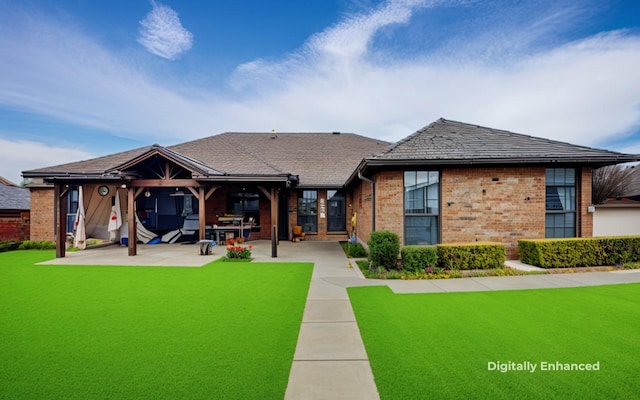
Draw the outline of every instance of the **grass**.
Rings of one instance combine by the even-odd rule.
[[[640,283],[609,286],[494,292],[420,294],[394,294],[386,287],[348,288],[349,294],[370,361],[381,399],[405,399],[428,398],[451,399],[469,398],[492,399],[576,399],[637,398],[638,355],[640,351]],[[600,371],[540,371],[540,365],[536,372],[514,371],[504,372],[488,371],[489,362],[505,362],[600,363]]]
[[[213,263],[201,268],[123,267],[108,266],[38,266],[33,263],[53,258],[52,251],[15,251],[0,254],[0,398],[23,399],[47,398],[90,399],[267,399],[283,398],[294,353],[312,270],[310,263]]]

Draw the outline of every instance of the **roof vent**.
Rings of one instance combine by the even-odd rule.
[[[271,139],[277,139],[278,137],[276,132],[275,129],[272,129],[271,135]]]
[[[341,133],[342,132],[337,132],[335,131],[331,133],[334,135],[340,135]]]

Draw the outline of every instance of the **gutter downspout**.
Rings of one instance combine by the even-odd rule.
[[[375,232],[376,210],[376,189],[375,182],[372,180],[363,176],[361,172],[362,171],[358,171],[358,178],[371,184],[372,188],[372,232]]]

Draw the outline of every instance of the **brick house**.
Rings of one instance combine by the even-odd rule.
[[[5,179],[0,176],[0,241],[21,241],[28,240],[30,236],[30,193],[28,189],[20,187]]]
[[[230,215],[252,220],[251,238],[270,239],[275,231],[279,239],[289,239],[292,226],[301,225],[310,239],[343,239],[352,231],[351,216],[357,212],[357,238],[365,243],[373,229],[397,232],[403,245],[491,240],[506,243],[509,257],[516,257],[518,238],[592,236],[591,191],[591,169],[601,166],[639,160],[640,156],[595,149],[474,125],[440,119],[393,145],[359,135],[340,133],[226,133],[167,147],[156,145],[84,161],[24,172],[24,176],[42,184],[32,186],[32,201],[42,202],[42,210],[32,216],[32,239],[64,238],[69,224],[64,216],[73,212],[74,188],[81,185],[90,198],[83,203],[110,203],[116,190],[121,194],[122,209],[128,211],[129,237],[135,237],[135,214],[152,230],[162,232],[179,227],[185,214],[197,214],[200,238]],[[103,236],[108,214],[95,217],[87,232]],[[135,240],[129,240],[129,254],[135,255]],[[59,239],[58,256],[65,256]]]

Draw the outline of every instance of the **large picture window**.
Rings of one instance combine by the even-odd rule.
[[[572,168],[548,168],[546,171],[546,204],[545,227],[545,237],[552,238],[576,237],[576,170]]]
[[[304,232],[318,232],[317,220],[318,200],[317,191],[311,190],[305,190],[300,193],[298,198],[297,217],[298,225],[302,226]]]
[[[404,207],[405,245],[428,244],[435,244],[439,242],[438,231],[439,207],[439,171],[404,171]]]

